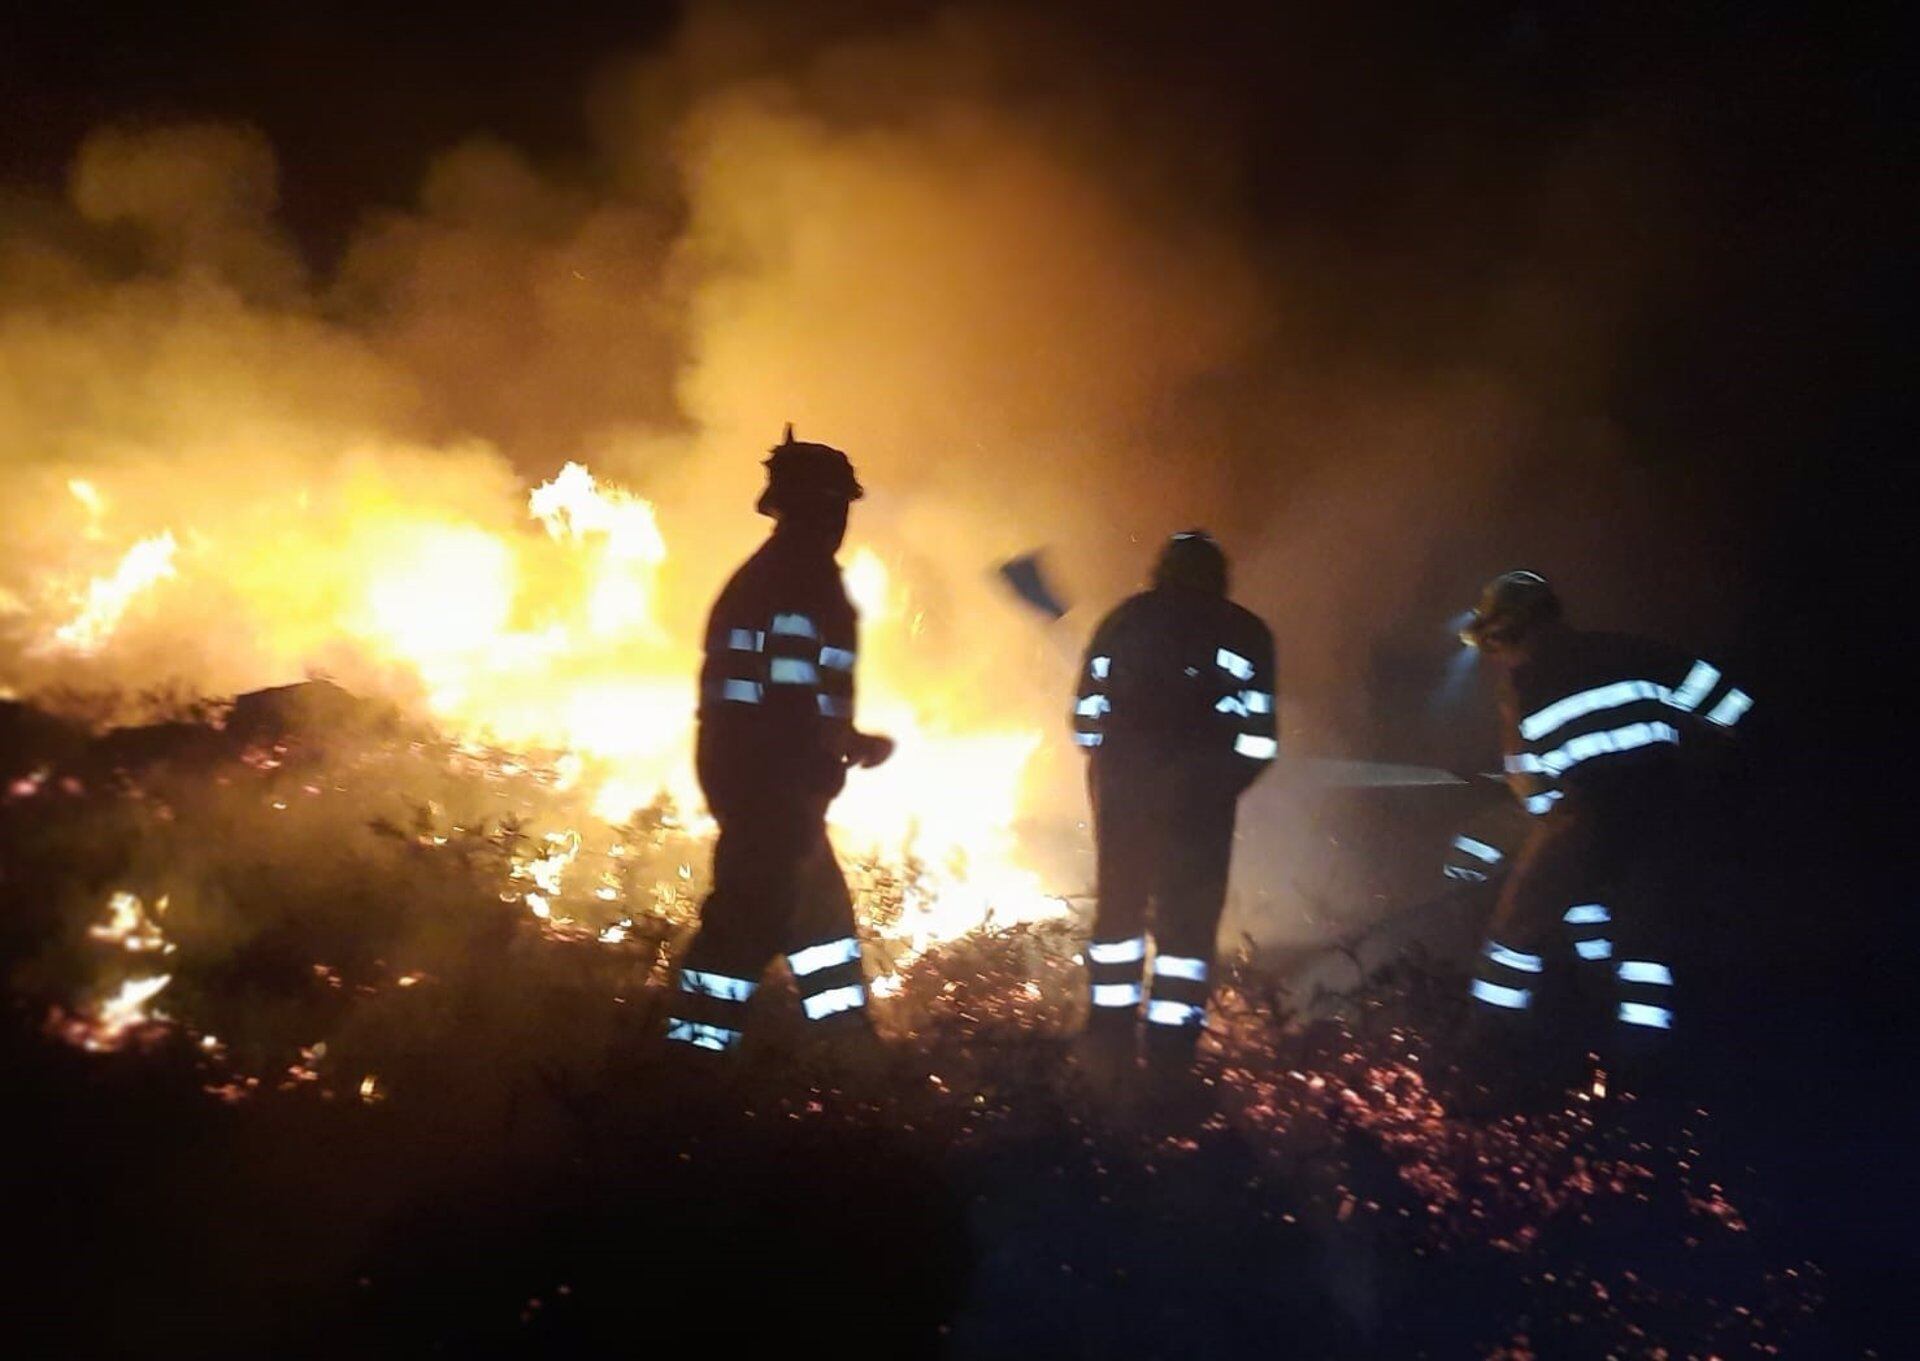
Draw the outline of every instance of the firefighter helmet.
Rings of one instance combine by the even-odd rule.
[[[1175,585],[1224,596],[1228,585],[1228,563],[1223,550],[1207,531],[1198,528],[1173,534],[1158,556],[1152,575],[1152,584],[1156,587]]]
[[[1558,620],[1562,611],[1561,602],[1549,583],[1537,573],[1526,570],[1515,570],[1501,574],[1486,585],[1467,625],[1460,632],[1461,641],[1476,648],[1491,642],[1514,642],[1540,624]]]
[[[769,481],[755,507],[761,514],[772,515],[791,508],[797,499],[817,498],[847,502],[860,499],[864,492],[845,453],[828,445],[795,441],[791,422],[786,425],[783,441],[772,449],[765,465]]]

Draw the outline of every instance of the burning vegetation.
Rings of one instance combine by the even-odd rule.
[[[664,794],[615,824],[592,816],[598,790],[563,763],[449,739],[328,686],[245,695],[217,716],[77,741],[12,779],[4,810],[15,999],[38,1008],[43,1038],[120,1070],[92,1075],[43,1053],[29,1070],[63,1100],[231,1107],[222,1143],[274,1161],[259,1141],[322,1136],[339,1147],[323,1176],[356,1198],[327,1248],[273,1286],[343,1339],[402,1334],[442,1345],[559,1348],[627,1326],[634,1300],[605,1251],[615,1205],[641,1240],[690,1196],[731,1204],[723,1183],[778,1167],[832,1180],[846,1150],[968,1189],[951,1223],[931,1190],[897,1222],[909,1260],[956,1283],[900,1299],[902,1337],[937,1338],[955,1354],[994,1354],[1033,1340],[965,1301],[1011,1289],[1080,1312],[1162,1269],[1120,1242],[1199,1234],[1181,1253],[1238,1255],[1205,1292],[1258,1291],[1260,1317],[1294,1327],[1308,1355],[1428,1345],[1434,1355],[1763,1355],[1805,1334],[1825,1291],[1817,1265],[1776,1257],[1756,1231],[1706,1111],[1664,1125],[1598,1078],[1531,1113],[1486,1123],[1449,1113],[1455,1078],[1429,1041],[1450,1028],[1463,980],[1419,957],[1399,958],[1347,995],[1293,996],[1286,960],[1243,953],[1223,990],[1198,1092],[1170,1106],[1114,1104],[1084,1087],[1064,1047],[1085,1012],[1078,899],[1012,900],[1002,919],[991,886],[959,880],[960,912],[941,902],[961,873],[898,845],[849,854],[879,1026],[898,1046],[886,1069],[848,1072],[809,1040],[784,990],[771,987],[736,1081],[719,1093],[690,1085],[661,1056],[662,985],[705,888],[707,828]],[[579,1233],[481,1266],[446,1242],[439,1210],[515,1183]],[[181,1323],[181,1346],[259,1344],[277,1328],[267,1305],[211,1308]],[[307,1193],[281,1185],[248,1210],[218,1201],[200,1213],[299,1225]],[[1125,1347],[1126,1308],[1077,1336]],[[444,1279],[419,1261],[420,1246],[453,1253]],[[163,1270],[151,1289],[200,1290]],[[403,1326],[387,1311],[425,1296]],[[1090,1252],[1084,1232],[1119,1238]]]

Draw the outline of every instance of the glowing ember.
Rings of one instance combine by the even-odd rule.
[[[128,892],[116,891],[108,901],[108,921],[89,927],[89,935],[92,939],[119,946],[129,952],[172,951],[158,924],[149,917],[140,898]],[[155,903],[155,915],[164,915],[169,899],[164,895]]]

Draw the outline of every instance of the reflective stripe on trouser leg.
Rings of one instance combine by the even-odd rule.
[[[1576,958],[1591,974],[1604,970],[1611,977],[1611,962],[1614,952],[1612,915],[1605,905],[1597,903],[1581,903],[1568,908],[1563,915],[1562,922]]]
[[[1673,974],[1664,962],[1642,959],[1621,959],[1615,969],[1619,998],[1616,1017],[1625,1026],[1649,1030],[1670,1030],[1673,1025]]]
[[[1536,983],[1544,968],[1544,959],[1537,954],[1512,947],[1490,938],[1481,948],[1470,990],[1472,997],[1483,1005],[1503,1011],[1523,1011],[1531,1007]]]
[[[1093,939],[1086,949],[1090,1005],[1097,1010],[1106,1011],[1132,1010],[1139,1006],[1145,995],[1142,980],[1147,941],[1143,934],[1113,940]]]
[[[743,1037],[742,1025],[746,1004],[756,987],[756,981],[711,970],[682,968],[677,993],[670,1005],[667,1040],[721,1053],[737,1046]]]
[[[1178,954],[1157,948],[1150,973],[1152,996],[1147,1005],[1147,1020],[1152,1026],[1200,1028],[1205,1026],[1206,1006],[1210,992],[1210,960],[1199,956]]]
[[[863,1011],[868,998],[861,967],[860,947],[856,938],[850,935],[808,945],[789,952],[787,959],[800,993],[802,1010],[809,1021],[823,1021],[836,1016]]]

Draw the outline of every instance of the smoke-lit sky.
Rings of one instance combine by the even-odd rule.
[[[572,457],[637,488],[716,546],[684,584],[694,602],[757,531],[744,501],[781,420],[850,449],[875,495],[863,513],[958,611],[995,556],[1045,542],[1078,596],[1105,601],[1139,577],[1153,539],[1193,521],[1214,526],[1237,556],[1242,595],[1276,622],[1294,697],[1353,746],[1446,744],[1400,719],[1445,658],[1443,623],[1491,572],[1521,562],[1554,574],[1590,620],[1690,638],[1792,677],[1777,621],[1819,617],[1815,581],[1838,579],[1824,542],[1848,473],[1887,453],[1884,338],[1894,265],[1892,77],[1870,61],[1882,35],[1816,8],[1359,4],[1350,6],[870,5],[156,7],[139,17],[74,5],[0,19],[0,520],[27,557],[54,553],[48,489],[93,472],[175,521],[289,480],[348,481],[353,457],[378,460],[393,493],[483,518]],[[253,684],[314,639],[232,673]]]

